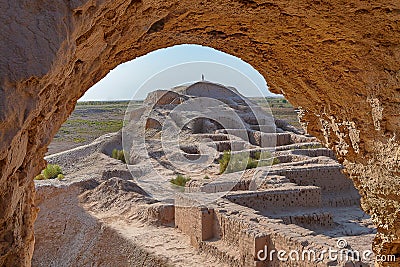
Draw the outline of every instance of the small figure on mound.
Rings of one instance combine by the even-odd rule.
[[[205,78],[203,73],[202,76],[202,81],[205,81]]]

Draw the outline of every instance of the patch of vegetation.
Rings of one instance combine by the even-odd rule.
[[[118,160],[123,161],[121,162],[126,163],[124,152],[124,150],[113,149],[111,157]]]
[[[50,146],[49,154],[73,148],[84,143],[89,143],[104,134],[119,131],[122,127],[125,114],[129,103],[129,110],[139,107],[143,101],[135,101],[134,103],[130,103],[130,101],[91,101],[85,102],[79,101],[75,107],[75,109],[66,122],[61,127],[55,136],[52,143],[58,145]]]
[[[106,132],[114,132],[118,131],[122,128],[123,124],[123,120],[97,120],[75,119],[70,119],[66,121],[66,122],[63,126],[70,128],[75,128],[77,131],[77,133],[86,133],[95,130],[95,131]]]
[[[259,160],[258,165],[258,167],[273,165],[281,163],[280,162],[280,160],[278,158],[274,157],[270,151],[257,151],[254,156],[255,159]]]
[[[228,166],[230,159],[230,151],[224,151],[223,154],[222,158],[219,161],[220,166],[220,170],[219,173],[221,174],[225,172]]]
[[[115,119],[97,118],[101,115],[98,114],[88,118],[74,118],[78,115],[72,116],[66,121],[61,127],[55,137],[55,141],[70,141],[76,143],[83,143],[88,141],[92,141],[96,138],[106,133],[115,132],[119,131],[123,126],[123,118],[120,114],[121,119]]]
[[[272,165],[279,164],[280,162],[280,160],[279,159],[274,157],[273,160]]]
[[[219,161],[220,165],[220,174],[225,173],[230,173],[240,171],[246,169],[256,168],[258,164],[257,160],[248,156],[248,153],[236,153],[232,155],[230,151],[224,151],[224,153],[222,157]]]
[[[325,147],[321,144],[315,144],[311,145],[303,145],[298,148],[302,149],[314,149],[323,148]]]
[[[191,180],[191,178],[187,177],[182,176],[184,175],[178,174],[176,177],[176,178],[171,179],[170,182],[175,185],[184,187],[185,186],[187,182]]]
[[[205,174],[204,179],[210,179],[210,178],[207,174],[206,176]]]
[[[272,153],[269,151],[258,151],[254,153],[254,159],[258,160],[267,159],[272,157]]]
[[[86,142],[86,139],[85,138],[77,137],[76,137],[72,140],[76,143],[82,143]]]
[[[59,165],[53,164],[48,164],[46,168],[43,170],[42,170],[41,174],[38,175],[33,179],[38,180],[55,179],[55,178],[62,179],[64,178],[61,167]]]
[[[278,119],[282,119],[285,120],[297,128],[300,129],[302,128],[299,122],[296,110],[287,100],[281,97],[268,97],[266,98],[249,98],[253,101],[259,105],[267,111],[271,111],[274,117]]]
[[[253,157],[249,157],[248,153],[236,153],[232,155],[230,151],[224,151],[223,157],[219,160],[220,166],[220,174],[225,173],[230,173],[244,170],[245,169],[250,169],[258,167],[274,165],[280,163],[280,160],[277,158],[272,156],[272,153],[269,151],[259,151],[255,153]]]
[[[271,158],[262,160],[261,159],[258,163],[258,167],[268,166],[278,164],[280,163],[280,160],[278,158],[274,157]]]
[[[129,106],[127,105],[131,102],[128,100],[119,100],[121,101],[116,100],[114,101],[78,101],[77,103],[77,107],[82,106],[99,106],[116,105]],[[139,100],[138,102],[140,102]]]
[[[250,157],[249,156],[248,161],[246,167],[246,169],[250,169],[255,168],[258,166],[258,162],[257,160]]]

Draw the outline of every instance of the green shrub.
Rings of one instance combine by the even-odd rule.
[[[187,182],[191,180],[188,176],[187,178],[180,174],[178,174],[177,177],[170,180],[171,183],[176,185],[178,186],[182,186],[182,187],[186,185]]]
[[[45,179],[43,175],[44,174],[40,174],[38,175],[33,179],[38,180],[44,180]]]
[[[223,154],[222,158],[219,160],[220,168],[220,174],[224,173],[229,163],[230,159],[230,151],[224,151]]]
[[[258,166],[258,161],[250,157],[249,156],[248,161],[246,167],[246,169],[250,169],[255,168]]]
[[[256,167],[268,166],[278,164],[280,163],[280,160],[279,159],[275,157],[270,157],[272,158],[264,159],[263,159],[258,162],[258,166]]]
[[[258,160],[267,159],[272,157],[272,153],[269,151],[258,151],[254,153],[254,159]]]
[[[58,180],[60,180],[64,179],[64,175],[63,174],[59,174],[57,177]]]
[[[321,144],[315,144],[310,147],[312,149],[323,148],[325,147]]]
[[[58,165],[52,164],[48,164],[46,168],[43,170],[42,170],[41,174],[38,175],[33,179],[38,180],[53,179],[58,178],[61,174],[62,178],[60,179],[64,178],[61,167]]]
[[[207,174],[206,176],[205,174],[204,179],[210,179],[210,178]]]
[[[113,149],[111,157],[115,159],[120,160],[125,163],[126,163],[124,154],[124,150]]]
[[[230,173],[240,171],[247,169],[256,168],[258,164],[256,159],[249,157],[249,153],[236,153],[232,155],[230,151],[224,151],[224,153],[222,157],[219,161],[220,165],[220,174],[225,173]]]
[[[73,142],[78,143],[82,143],[86,142],[86,139],[84,138],[79,137],[75,137],[74,139],[73,137]]]
[[[45,179],[53,179],[57,178],[58,175],[63,173],[62,172],[61,167],[58,165],[48,164],[46,168],[42,171],[42,173]]]
[[[257,151],[256,153],[255,151],[254,158],[259,161],[257,167],[268,166],[278,164],[280,163],[280,160],[278,158],[274,157],[270,151]]]

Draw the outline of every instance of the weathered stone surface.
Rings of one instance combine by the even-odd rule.
[[[241,0],[235,1],[173,0],[167,1],[137,0],[50,1],[0,0],[0,31],[0,89],[0,266],[29,266],[34,242],[32,230],[37,211],[33,203],[34,195],[33,178],[43,167],[46,147],[57,130],[73,109],[76,101],[86,90],[119,64],[160,48],[178,44],[191,43],[206,45],[237,56],[251,64],[265,76],[271,89],[286,96],[289,101],[303,111],[302,119],[308,131],[335,149],[361,193],[363,208],[372,215],[379,231],[374,246],[376,252],[384,254],[400,254],[400,147],[399,143],[400,129],[399,111],[400,107],[400,2],[387,0],[367,1],[311,1],[301,0],[281,1]]]

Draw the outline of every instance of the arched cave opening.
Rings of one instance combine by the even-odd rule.
[[[397,100],[399,84],[398,17],[395,4],[381,1],[371,3],[352,1],[344,4],[327,2],[305,3],[301,1],[262,3],[238,1],[216,2],[193,1],[189,4],[185,1],[120,1],[51,3],[51,10],[35,3],[27,5],[15,1],[5,4],[11,16],[2,18],[0,48],[4,55],[1,59],[0,136],[0,224],[2,228],[0,235],[0,265],[25,266],[30,264],[34,245],[33,226],[37,213],[33,179],[45,165],[43,158],[47,146],[58,129],[75,107],[76,101],[93,85],[119,64],[158,49],[176,44],[195,43],[210,46],[240,57],[254,66],[267,78],[273,92],[282,93],[299,110],[306,129],[333,150],[362,196],[362,208],[373,216],[374,224],[380,226],[372,247],[378,255],[399,255],[398,209],[399,175],[399,105]],[[114,252],[123,251],[120,246],[127,243],[123,240],[110,244],[109,229],[95,226],[96,233],[104,233],[104,243],[109,243]],[[113,178],[107,185],[137,193],[141,190]],[[152,265],[162,266],[165,262],[144,252]],[[62,233],[68,236],[73,228],[67,227],[60,232],[46,231],[50,236]],[[308,192],[302,192],[288,203],[300,202]],[[42,22],[22,26],[21,22],[36,21],[39,13]],[[91,255],[104,255],[101,251],[93,249]],[[171,211],[168,207],[159,206],[155,210]],[[266,199],[279,201],[280,196],[272,196]],[[329,220],[329,216],[320,217],[321,222]],[[295,153],[302,156],[306,153],[303,149]],[[282,237],[276,231],[269,236]],[[96,183],[86,185],[88,189],[95,187]],[[308,221],[307,216],[294,221]],[[118,174],[117,170],[104,176]],[[62,220],[69,219],[67,212]],[[95,199],[95,194],[85,198]],[[82,256],[78,254],[65,260]],[[136,170],[138,176],[144,170]],[[292,217],[283,219],[289,223]],[[255,143],[260,139],[254,135]],[[211,210],[202,214],[213,214]],[[255,257],[243,255],[246,259]]]

